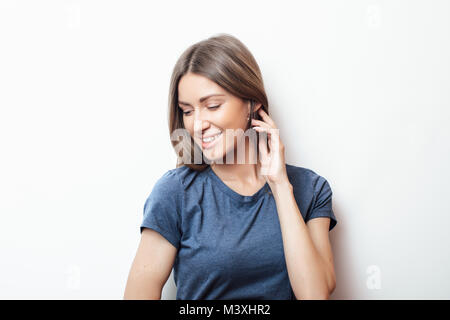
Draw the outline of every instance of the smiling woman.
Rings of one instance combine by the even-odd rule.
[[[158,299],[173,267],[177,291],[176,298],[185,300],[212,299],[244,300],[251,299],[326,299],[334,287],[334,270],[328,233],[336,224],[331,202],[331,187],[326,180],[311,170],[285,163],[284,148],[275,123],[268,113],[268,103],[259,67],[250,52],[238,39],[224,33],[194,44],[185,51],[175,65],[170,83],[169,106],[169,123],[170,133],[181,131],[185,134],[182,140],[172,139],[174,149],[179,150],[177,142],[182,144],[183,155],[177,154],[178,160],[177,167],[169,170],[157,181],[145,203],[142,223],[140,227],[142,238],[127,283],[125,298],[143,298]],[[265,139],[246,139],[248,132],[265,133]],[[244,146],[243,158],[236,161],[236,150]],[[195,156],[199,151],[202,163],[195,163]]]
[[[250,152],[250,144],[244,140],[245,136],[245,131],[249,129],[249,117],[250,109],[254,108],[252,103],[245,99],[234,96],[225,90],[213,81],[201,75],[191,72],[189,72],[180,79],[178,86],[178,104],[183,113],[182,118],[184,128],[193,139],[195,143],[201,150],[203,155],[208,162],[216,161],[222,161],[225,156],[236,149],[237,145],[241,144],[252,156],[256,156],[256,152]],[[192,165],[188,158],[184,163],[184,165]],[[262,106],[259,103],[257,107]],[[188,147],[183,148],[185,151]]]
[[[253,56],[244,44],[234,37],[227,34],[222,34],[199,42],[186,49],[177,62],[172,73],[169,92],[169,127],[171,134],[179,129],[187,129],[186,139],[171,139],[172,144],[175,150],[182,150],[182,155],[177,154],[178,160],[177,167],[185,165],[195,170],[203,170],[213,161],[221,160],[226,154],[235,149],[244,137],[243,133],[238,133],[237,129],[247,130],[251,126],[250,117],[259,107],[269,113],[268,101],[265,91],[260,70]],[[221,133],[216,142],[203,141],[203,138],[211,137]],[[195,153],[203,155],[199,164],[194,157]],[[257,113],[253,118],[262,119]],[[181,147],[176,145],[182,143]]]

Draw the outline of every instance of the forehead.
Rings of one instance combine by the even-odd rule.
[[[203,76],[195,74],[189,73],[181,78],[178,85],[178,96],[181,101],[192,102],[197,102],[202,97],[215,93],[227,95],[227,92],[221,87],[214,82],[207,78]]]

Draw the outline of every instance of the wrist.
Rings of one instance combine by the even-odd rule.
[[[277,193],[282,192],[282,193],[289,192],[293,191],[293,187],[289,180],[286,179],[279,182],[273,183],[269,183],[269,185],[273,193]]]

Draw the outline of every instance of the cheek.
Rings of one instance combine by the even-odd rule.
[[[236,147],[242,140],[244,136],[244,132],[237,131],[230,129],[229,133],[225,135],[223,143],[224,144],[223,146],[224,150],[228,150]],[[234,135],[233,132],[233,130],[234,131]]]
[[[246,125],[246,117],[241,114],[243,113],[235,111],[230,111],[232,112],[225,112],[222,114],[218,115],[216,124],[218,125],[224,129],[238,129],[240,128],[244,130]]]
[[[245,134],[245,130],[247,126],[247,122],[246,117],[242,117],[242,113],[235,112],[228,120],[220,124],[225,131],[225,137],[227,148],[235,145],[243,138]],[[225,129],[229,129],[227,133]]]
[[[244,119],[245,110],[238,104],[231,102],[221,104],[223,105],[213,113],[212,116],[218,121],[219,121],[228,127],[231,128],[239,127],[241,120]]]
[[[186,130],[192,137],[194,134],[194,123],[189,118],[185,118],[183,121],[185,131]]]

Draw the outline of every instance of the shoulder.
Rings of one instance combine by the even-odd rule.
[[[160,190],[164,192],[177,191],[184,191],[191,187],[194,183],[199,181],[202,175],[203,171],[198,171],[184,165],[177,168],[170,169],[165,172],[157,181],[154,187],[154,189]]]
[[[150,192],[147,198],[145,203],[144,208],[149,204],[160,203],[178,203],[180,193],[182,189],[181,184],[179,177],[174,169],[170,169],[159,175],[152,187]]]
[[[175,169],[170,169],[163,173],[157,180],[153,188],[153,191],[162,191],[160,192],[179,190],[180,185],[180,181],[178,176],[176,173]]]
[[[286,169],[291,183],[293,187],[294,195],[302,215],[306,222],[313,218],[320,217],[328,217],[331,219],[329,231],[338,223],[332,208],[332,191],[330,185],[326,179],[311,169],[286,164]]]
[[[159,175],[151,190],[146,199],[144,206],[144,212],[155,210],[160,211],[170,211],[169,209],[176,208],[178,211],[181,207],[181,203],[182,195],[183,190],[180,178],[177,172],[177,169],[170,169]]]
[[[203,171],[195,170],[185,165],[184,165],[177,168],[170,170],[171,174],[175,175],[178,179],[178,181],[182,189],[185,191],[191,188],[193,188],[193,186],[198,184],[202,184],[203,181],[205,177],[205,171],[209,168],[207,167]]]
[[[158,178],[146,200],[144,206],[144,211],[151,207],[157,206],[163,208],[171,208],[176,207],[177,210],[182,210],[183,206],[183,200],[186,196],[186,192],[191,188],[191,194],[196,194],[195,190],[198,191],[197,185],[202,184],[199,177],[203,177],[202,172],[204,171],[197,171],[186,166],[180,166],[180,167],[167,170]]]
[[[316,191],[318,186],[325,183],[326,179],[314,171],[308,168],[287,164],[286,165],[286,170],[290,181],[293,186],[301,187],[305,188],[309,188]]]
[[[327,180],[322,176],[317,173],[311,169],[294,165],[286,164],[286,169],[290,182],[293,187],[296,198],[302,201],[314,201],[317,195],[325,193],[331,193],[331,188]]]

